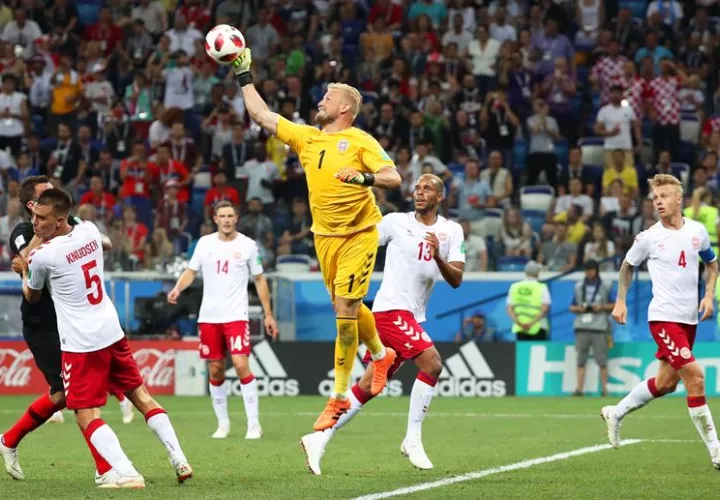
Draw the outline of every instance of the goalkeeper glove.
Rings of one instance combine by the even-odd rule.
[[[242,87],[253,82],[252,74],[250,71],[252,60],[251,51],[249,48],[245,48],[234,62],[232,63],[234,72],[237,78],[239,85]]]

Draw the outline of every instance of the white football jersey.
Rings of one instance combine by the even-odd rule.
[[[387,244],[387,249],[383,279],[373,303],[373,312],[396,310],[404,310],[412,312],[417,322],[424,322],[427,304],[436,281],[442,277],[437,265],[433,260],[430,248],[423,240],[427,232],[434,232],[440,243],[440,254],[448,262],[465,262],[464,236],[462,226],[439,215],[434,225],[428,227],[416,220],[414,211],[409,213],[394,213],[386,215],[378,225],[381,246]]]
[[[221,241],[217,232],[202,237],[198,242],[189,264],[189,268],[194,271],[201,271],[203,279],[203,296],[198,319],[202,323],[224,323],[248,320],[249,303],[248,290],[249,275],[256,276],[263,273],[263,269],[256,242],[239,232],[233,241]]]
[[[62,352],[91,352],[100,350],[116,342],[124,337],[116,309],[106,292],[104,282],[104,259],[100,230],[91,222],[83,222],[73,227],[72,231],[66,235],[56,237],[39,246],[29,256],[29,268],[28,287],[35,290],[41,290],[46,284],[54,302],[57,316],[57,323]]]
[[[647,260],[652,284],[652,299],[649,305],[648,314],[648,321],[665,321],[689,324],[698,324],[698,293],[699,273],[698,266],[701,252],[711,254],[709,237],[706,228],[698,222],[683,217],[684,225],[679,230],[668,229],[659,222],[637,235],[634,242],[624,259],[631,265],[637,267]]]

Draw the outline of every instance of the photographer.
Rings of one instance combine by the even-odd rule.
[[[577,384],[574,396],[583,396],[586,368],[590,347],[592,346],[594,359],[600,369],[601,391],[603,396],[607,396],[608,368],[608,352],[612,342],[610,318],[609,314],[612,310],[614,305],[614,297],[610,297],[612,282],[606,283],[601,280],[599,273],[599,264],[594,260],[588,260],[585,264],[585,280],[576,284],[574,298],[569,310],[577,315],[573,325],[575,332],[577,360]]]

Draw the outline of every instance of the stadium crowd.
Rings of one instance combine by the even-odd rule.
[[[8,267],[7,237],[22,215],[19,186],[26,176],[43,174],[76,196],[78,217],[96,222],[115,244],[108,266],[113,270],[159,269],[183,253],[191,253],[199,236],[212,232],[212,206],[225,199],[240,207],[239,231],[256,239],[267,269],[282,255],[314,255],[304,174],[293,152],[250,121],[233,75],[205,56],[204,35],[213,24],[226,23],[240,27],[252,51],[258,87],[271,108],[294,122],[311,124],[328,82],[345,82],[360,88],[365,100],[356,125],[376,137],[395,161],[404,181],[397,192],[374,191],[382,213],[411,209],[414,180],[423,172],[435,172],[446,181],[445,215],[461,221],[466,237],[467,271],[519,270],[533,257],[551,271],[567,271],[589,259],[601,261],[604,270],[615,269],[609,258],[624,254],[636,233],[657,221],[644,180],[657,172],[676,174],[685,185],[691,217],[698,218],[714,204],[720,185],[720,89],[718,85],[720,12],[718,1],[566,0],[415,0],[219,0],[137,0],[9,0],[0,5],[0,177],[0,251],[4,268]]]

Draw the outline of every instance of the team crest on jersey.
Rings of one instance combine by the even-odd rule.
[[[349,142],[346,140],[340,140],[338,144],[338,149],[339,153],[344,153],[348,150],[349,146]]]
[[[446,242],[447,240],[447,234],[445,233],[437,233],[436,235],[438,239],[438,241],[442,244]]]
[[[233,258],[238,260],[241,259],[242,255],[240,252],[234,252],[233,254]]]
[[[689,348],[685,347],[683,347],[680,352],[680,356],[684,359],[690,359],[691,355],[691,352]]]
[[[696,236],[695,235],[692,239],[693,250],[694,249],[696,250],[700,248],[700,238]]]

